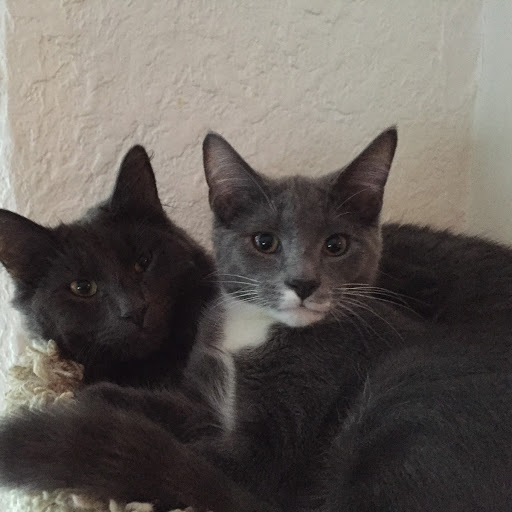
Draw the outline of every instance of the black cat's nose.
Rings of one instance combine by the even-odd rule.
[[[292,279],[285,282],[288,287],[294,290],[301,300],[304,300],[311,295],[319,286],[319,282],[315,280]]]
[[[126,320],[130,321],[139,327],[143,327],[145,316],[148,308],[147,304],[139,307],[127,309],[121,313],[121,317]]]

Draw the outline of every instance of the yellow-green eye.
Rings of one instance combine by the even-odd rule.
[[[279,247],[280,242],[276,236],[271,233],[259,233],[253,236],[253,243],[256,249],[261,252],[268,254],[275,253]]]
[[[348,241],[346,237],[342,235],[338,234],[334,234],[327,238],[324,243],[323,250],[330,256],[340,256],[346,253],[348,246]]]
[[[139,257],[139,258],[136,263],[135,262],[134,268],[137,273],[141,273],[147,270],[151,262],[151,254],[146,254]]]
[[[97,290],[97,285],[94,281],[82,280],[78,280],[70,283],[70,289],[72,293],[80,297],[90,297],[96,294]]]

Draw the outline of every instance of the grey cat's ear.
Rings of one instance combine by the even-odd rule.
[[[0,213],[0,260],[13,279],[29,283],[34,282],[44,271],[48,260],[56,251],[56,243],[50,230],[18,214],[2,209]]]
[[[130,211],[142,211],[150,209],[154,210],[163,211],[162,207],[158,194],[154,172],[151,165],[149,156],[142,146],[136,145],[127,152],[121,164],[114,189],[110,201],[110,205],[112,208]]]
[[[334,184],[336,195],[343,202],[339,203],[348,211],[356,213],[366,222],[375,222],[378,218],[382,208],[384,190],[397,145],[397,131],[395,127],[391,127],[380,134],[348,165],[340,172],[334,176]]]
[[[254,206],[257,202],[269,201],[264,178],[254,171],[242,158],[226,140],[216,133],[209,133],[203,141],[203,160],[206,178],[209,188],[209,201],[212,210],[219,220],[225,223],[229,223],[239,214]]]

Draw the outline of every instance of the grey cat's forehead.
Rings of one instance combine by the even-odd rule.
[[[297,198],[297,197],[306,198],[310,195],[318,195],[325,199],[327,193],[329,193],[328,178],[310,178],[303,176],[290,176],[269,182],[270,190],[274,195],[279,195],[288,194],[292,197]]]
[[[327,185],[326,179],[314,179],[298,176],[293,176],[277,181],[270,189],[270,193],[274,201],[276,201],[278,206],[289,211],[299,209],[308,209],[312,207],[316,209],[332,206],[331,202],[330,189]]]
[[[354,227],[354,219],[343,206],[342,199],[331,195],[331,189],[328,183],[328,178],[316,179],[298,176],[294,176],[277,180],[267,181],[267,198],[252,205],[250,213],[240,217],[233,227],[243,230],[265,229],[296,233],[298,229],[305,232],[317,233],[322,236],[336,229],[346,232],[352,232]]]

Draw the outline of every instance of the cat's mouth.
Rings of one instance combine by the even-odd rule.
[[[325,299],[321,299],[318,294],[312,295],[303,299],[294,291],[289,289],[285,289],[282,294],[280,303],[275,312],[274,317],[286,325],[293,327],[303,327],[317,322],[323,319],[329,311],[331,307],[330,301]]]
[[[314,302],[306,300],[306,301],[299,306],[299,307],[303,307],[311,311],[312,311],[325,314],[326,313],[330,310],[331,305],[332,304],[328,301],[321,303]]]
[[[324,315],[330,310],[331,304],[329,301],[324,302],[320,303],[316,302],[306,299],[305,301],[301,301],[297,304],[286,306],[282,306],[279,310],[284,312],[289,311],[294,311],[298,312],[303,311],[308,311],[314,313],[318,313]]]
[[[328,309],[325,305],[319,304],[301,304],[297,306],[278,309],[276,317],[282,322],[291,327],[302,327],[310,325],[323,319]]]

